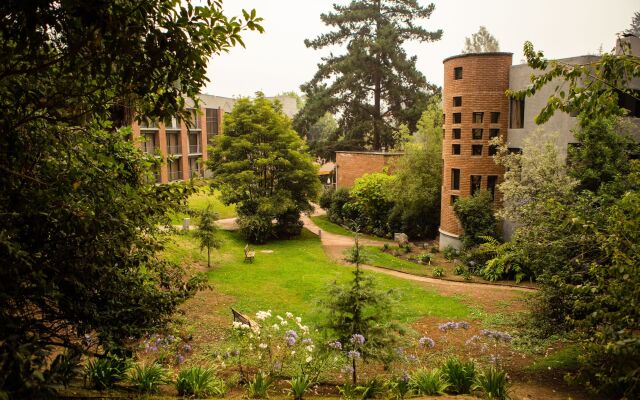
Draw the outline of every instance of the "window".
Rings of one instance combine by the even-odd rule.
[[[458,199],[458,196],[456,195],[451,195],[450,198],[450,205],[453,206]]]
[[[491,112],[490,119],[490,123],[495,124],[499,123],[500,116],[500,112]]]
[[[453,144],[452,147],[452,154],[455,155],[460,155],[461,153],[461,145],[459,144]]]
[[[442,123],[445,124],[446,122],[446,114],[442,114]]]
[[[497,178],[499,177],[490,175],[491,176],[487,176],[487,189],[490,193],[493,200],[495,200],[495,191],[497,180]]]
[[[452,176],[452,180],[451,189],[454,190],[459,190],[460,186],[460,170],[458,169],[453,169],[451,170]]]
[[[200,139],[200,135],[197,133],[191,133],[188,135],[189,149],[189,154],[198,154],[202,152],[201,144]]]
[[[483,135],[483,129],[481,128],[473,128],[472,131],[472,139],[477,140],[482,139]]]
[[[168,130],[179,130],[180,128],[180,122],[179,118],[175,117],[169,117],[165,122],[165,129]]]
[[[493,156],[497,154],[497,152],[498,146],[494,145],[489,145],[488,150],[488,154],[489,156]]]
[[[218,134],[218,109],[206,108],[206,127],[207,135],[213,135]]]
[[[481,156],[482,154],[482,145],[472,145],[472,155],[475,156]]]
[[[520,148],[510,148],[512,147],[508,148],[508,153],[511,154],[522,154],[522,149]]]
[[[500,129],[490,129],[490,139],[494,138],[499,136]]]
[[[460,139],[461,137],[461,130],[460,128],[456,128],[454,129],[453,130],[453,139]]]
[[[524,99],[519,100],[517,99],[511,99],[510,104],[510,115],[509,128],[515,129],[519,129],[524,127],[524,108],[525,106]]]
[[[454,70],[454,79],[456,80],[458,80],[462,79],[463,75],[463,71],[462,67],[455,67]]]
[[[143,133],[144,138],[144,142],[142,144],[142,149],[145,153],[150,154],[154,154],[159,147],[159,139],[157,131],[152,131],[150,132],[148,131]]]
[[[471,175],[470,178],[470,193],[472,196],[478,191],[481,189],[481,185],[482,177],[479,175]]]
[[[201,176],[201,174],[200,159],[196,157],[190,157],[189,160],[189,176],[192,177]]]
[[[460,124],[461,122],[461,113],[454,113],[453,116],[453,123],[456,124]]]
[[[194,109],[190,109],[191,115],[191,124],[190,129],[201,129],[200,116],[198,110]]]
[[[445,130],[443,127],[442,132],[442,137],[445,138]]]
[[[167,149],[167,153],[171,155],[181,155],[180,138],[179,132],[172,132],[168,131],[166,134]]]
[[[453,97],[453,105],[454,107],[458,107],[462,106],[462,97],[458,97]]]
[[[482,123],[483,121],[483,117],[484,113],[482,112],[474,112],[473,114],[473,118],[472,122],[475,123]]]
[[[181,164],[181,160],[169,160],[167,164],[168,164],[168,175],[169,181],[174,181],[182,179]]]

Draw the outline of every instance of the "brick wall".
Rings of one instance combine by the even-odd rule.
[[[497,166],[489,154],[490,129],[499,129],[499,136],[506,138],[508,125],[509,101],[504,93],[509,87],[509,73],[512,61],[512,53],[485,53],[455,56],[444,60],[443,112],[445,116],[443,127],[444,131],[443,150],[443,179],[440,229],[454,235],[460,235],[462,231],[451,204],[451,196],[467,197],[471,193],[471,175],[481,175],[481,189],[487,189],[488,175],[498,176],[498,183],[502,182],[504,172],[502,168]],[[452,172],[454,168],[460,170],[460,184],[458,190],[452,189]],[[482,139],[472,139],[472,128],[483,128]],[[482,123],[473,123],[473,112],[484,112]],[[472,155],[472,145],[482,145],[482,155]],[[462,66],[462,79],[454,79],[454,69]],[[497,123],[491,123],[491,112],[500,112]],[[453,128],[460,129],[460,139],[453,139]],[[453,144],[460,145],[460,155],[453,155]],[[454,113],[461,113],[461,123],[454,123]],[[454,97],[460,97],[462,101],[461,106],[454,106]],[[496,205],[500,200],[496,189]]]
[[[396,161],[402,156],[402,153],[361,152],[352,152],[340,151],[336,153],[336,162],[337,188],[350,188],[354,183],[357,178],[369,173],[382,172],[386,169],[390,172],[394,171]]]

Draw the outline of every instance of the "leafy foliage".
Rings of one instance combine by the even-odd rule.
[[[126,360],[115,356],[107,356],[105,357],[89,360],[85,368],[85,382],[88,387],[95,389],[101,390],[113,387],[114,384],[124,379],[126,368]]]
[[[310,200],[315,199],[320,187],[314,166],[304,143],[292,129],[290,120],[282,112],[281,103],[268,101],[261,92],[254,100],[244,98],[237,101],[232,111],[225,119],[225,134],[216,137],[208,164],[214,176],[213,186],[220,188],[223,201],[227,204],[236,203],[241,231],[247,240],[254,242],[261,243],[274,236],[286,236],[300,233],[299,216],[301,212],[311,210]],[[270,225],[273,219],[278,220],[275,228]]]
[[[457,200],[453,207],[456,215],[462,227],[464,232],[461,236],[461,240],[465,248],[472,248],[484,242],[483,237],[497,237],[497,220],[494,214],[494,202],[491,195],[488,191],[481,190],[470,196]]]
[[[450,385],[447,383],[441,370],[437,368],[429,370],[422,368],[415,371],[413,371],[410,377],[410,385],[415,393],[422,395],[432,396],[443,395]]]
[[[0,30],[0,166],[0,214],[3,222],[0,228],[0,283],[0,391],[10,392],[12,397],[35,397],[46,382],[51,344],[83,350],[79,339],[92,332],[94,349],[113,350],[164,324],[177,306],[196,291],[200,281],[186,278],[178,267],[157,260],[154,253],[162,246],[158,225],[167,222],[166,211],[183,203],[190,190],[179,185],[150,186],[145,183],[154,160],[143,156],[130,140],[131,132],[124,127],[135,119],[162,119],[178,115],[187,120],[184,98],[194,98],[206,81],[206,68],[210,57],[241,43],[240,32],[247,28],[262,30],[255,12],[245,13],[244,18],[226,18],[218,1],[197,7],[172,0],[110,0],[98,2],[42,0],[36,6],[22,2],[3,2],[0,9],[4,21]]]
[[[480,26],[478,32],[473,34],[469,39],[469,37],[465,38],[465,44],[462,53],[475,53],[496,52],[500,51],[499,44],[497,40],[484,26]]]
[[[306,374],[299,374],[298,376],[291,378],[288,382],[290,386],[289,392],[291,393],[295,400],[302,400],[307,390],[312,382]]]
[[[155,363],[153,364],[143,364],[145,365],[136,364],[128,370],[127,376],[128,380],[137,391],[145,393],[157,393],[160,385],[164,384],[169,382],[168,371],[160,365]]]
[[[351,218],[350,222],[361,228],[365,232],[372,233],[379,236],[386,236],[390,231],[388,224],[388,216],[393,206],[393,201],[391,196],[391,192],[396,177],[382,173],[370,173],[356,179],[349,193],[350,197],[350,201],[343,208]]]
[[[472,361],[462,362],[456,358],[448,358],[443,364],[441,368],[443,374],[447,382],[450,384],[449,391],[456,394],[465,394],[470,393],[474,384],[476,373],[475,363]]]
[[[506,400],[510,399],[508,394],[509,388],[508,376],[506,372],[494,366],[490,366],[489,368],[479,373],[476,378],[475,382],[474,389],[480,389],[488,399],[495,400]]]
[[[428,42],[439,40],[442,34],[441,30],[430,32],[415,23],[419,20],[429,18],[434,10],[433,3],[423,8],[417,1],[383,0],[356,0],[347,5],[334,4],[334,12],[321,15],[322,22],[336,30],[305,41],[305,46],[317,49],[338,45],[346,45],[346,54],[324,58],[312,80],[300,87],[307,97],[307,102],[296,118],[296,128],[301,132],[307,132],[328,111],[334,115],[339,115],[337,137],[331,140],[336,143],[334,150],[360,149],[369,144],[374,150],[395,147],[393,133],[403,123],[413,130],[426,104],[430,92],[436,92],[436,88],[428,84],[425,77],[416,69],[416,57],[408,57],[402,46],[406,41]]]
[[[640,12],[635,12],[632,18],[632,21],[629,28],[625,31],[625,33],[635,35],[636,37],[640,37]]]
[[[213,210],[213,205],[208,204],[205,209],[198,212],[199,220],[197,229],[193,235],[199,240],[201,250],[205,248],[207,249],[207,267],[211,268],[211,261],[210,254],[211,248],[219,248],[221,244],[220,240],[216,237],[217,227],[215,223],[219,215]]]
[[[176,388],[179,396],[192,396],[200,398],[211,396],[223,396],[226,392],[226,386],[223,380],[217,377],[214,370],[210,368],[205,368],[198,366],[193,366],[180,370],[176,379]]]
[[[262,372],[258,372],[253,379],[247,385],[248,397],[255,399],[264,399],[268,397],[268,392],[272,385],[272,380],[268,375],[264,375]]]

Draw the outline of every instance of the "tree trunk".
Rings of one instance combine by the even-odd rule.
[[[356,366],[356,361],[354,357],[352,360],[352,381],[353,385],[356,385],[357,381]]]
[[[208,268],[210,268],[210,247],[207,247],[208,262],[207,266],[208,264]]]
[[[382,81],[381,73],[380,58],[377,50],[373,55],[374,61],[374,67],[373,76],[375,88],[374,89],[374,99],[373,122],[373,150],[377,151],[381,150],[381,132],[382,128],[381,121],[381,79]],[[375,45],[377,49],[380,32],[380,26],[379,17],[381,13],[381,7],[380,0],[377,1],[378,15],[376,18],[376,26]]]

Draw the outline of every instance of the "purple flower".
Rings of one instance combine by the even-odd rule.
[[[296,343],[296,338],[292,336],[288,336],[284,338],[289,346],[294,346]]]
[[[304,345],[309,345],[313,343],[312,339],[308,338],[306,338],[301,341],[301,343]]]
[[[365,338],[363,335],[359,334],[355,334],[351,336],[350,342],[353,344],[357,344],[361,345],[364,344],[365,340]]]
[[[184,344],[183,347],[183,351],[189,353],[187,352],[191,352],[192,348],[191,345],[187,344]]]
[[[340,350],[342,350],[342,344],[341,342],[336,340],[329,343],[328,346],[329,347],[333,349]]]
[[[274,369],[279,370],[282,368],[282,363],[280,361],[276,361],[274,364]]]
[[[407,356],[407,358],[410,362],[414,362],[417,361],[417,357],[413,354],[411,354]]]
[[[159,349],[155,346],[151,346],[149,349],[149,351],[150,351],[154,352],[158,350]]]
[[[355,350],[352,350],[348,352],[347,355],[349,358],[358,359],[359,359],[361,355],[360,352],[359,352]]]
[[[445,332],[455,329],[468,329],[470,325],[469,324],[468,322],[464,321],[456,322],[450,321],[439,325],[438,327],[440,331]]]
[[[497,341],[511,342],[513,338],[512,337],[512,336],[505,332],[496,331],[492,330],[486,330],[484,329],[480,331],[481,334],[488,337],[493,338]]]
[[[346,366],[342,368],[341,369],[341,373],[345,374],[349,374],[353,372],[353,368],[350,366]]]
[[[466,345],[469,345],[474,343],[480,340],[480,336],[476,335],[474,335],[465,342]]]
[[[298,337],[297,333],[293,330],[288,330],[287,332],[286,330],[285,336],[289,337],[293,337],[293,338],[297,339]]]
[[[420,346],[424,347],[431,348],[435,347],[435,342],[432,338],[424,336],[420,338],[419,341]]]
[[[176,358],[177,363],[180,364],[184,363],[185,359],[183,355],[178,354]]]

